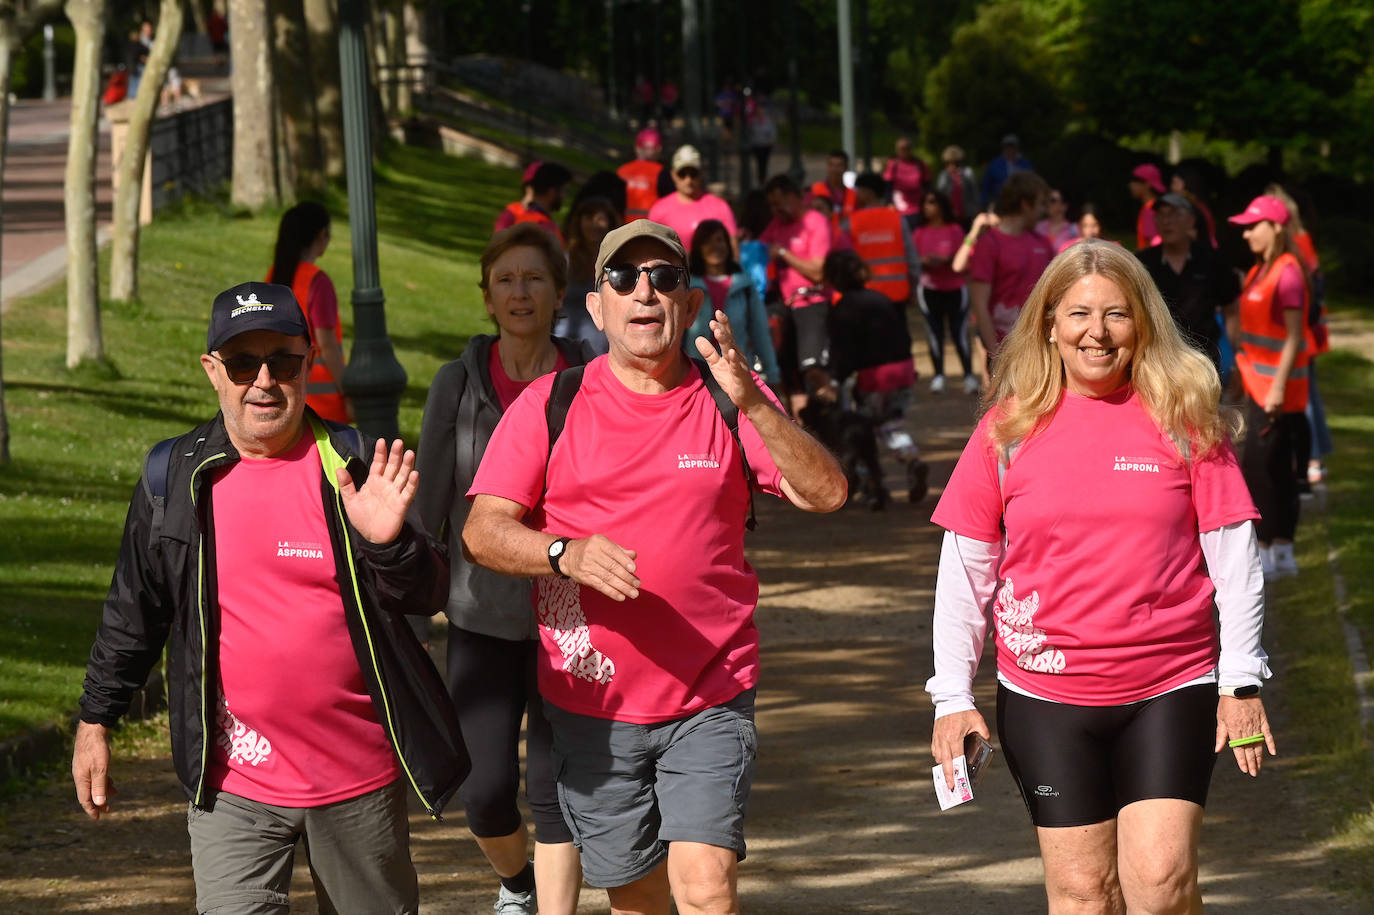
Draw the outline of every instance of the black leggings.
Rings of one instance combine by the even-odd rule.
[[[1247,397],[1245,419],[1245,441],[1240,463],[1243,475],[1255,505],[1261,516],[1256,528],[1257,538],[1261,543],[1269,543],[1276,539],[1293,540],[1298,522],[1300,501],[1294,466],[1306,466],[1307,454],[1296,451],[1305,439],[1306,415],[1300,412],[1286,412],[1273,420],[1253,398]]]
[[[449,624],[447,654],[448,688],[456,707],[462,734],[472,760],[471,772],[459,790],[472,834],[485,839],[509,835],[518,829],[522,820],[518,805],[520,724],[523,716],[527,718],[526,765],[526,792],[534,821],[536,841],[551,844],[573,841],[558,802],[551,760],[552,734],[537,687],[536,665],[539,647],[534,640],[513,641],[474,633]]]
[[[1166,798],[1187,800],[1204,807],[1216,756],[1213,750],[1216,727],[1217,688],[1207,683],[1181,688],[1150,699],[1124,705],[1095,707],[1064,704],[1026,696],[999,685],[997,699],[998,734],[1009,767],[1036,827],[1064,827],[1088,825],[1114,819],[1123,807],[1140,800]]]
[[[954,290],[938,290],[917,286],[918,301],[927,327],[927,338],[935,375],[944,376],[945,327],[948,327],[965,375],[971,375],[973,371],[972,356],[967,326],[969,303],[967,287]]]

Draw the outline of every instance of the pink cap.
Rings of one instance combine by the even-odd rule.
[[[1278,199],[1266,195],[1262,195],[1255,198],[1242,213],[1229,217],[1228,222],[1239,225],[1249,225],[1266,220],[1282,225],[1286,224],[1289,219],[1289,213],[1287,207]]]
[[[636,148],[653,148],[657,149],[662,147],[660,132],[653,128],[644,128],[637,135],[635,141]]]
[[[1146,163],[1138,166],[1131,173],[1133,178],[1144,181],[1150,185],[1157,193],[1164,193],[1166,189],[1159,169],[1153,164]]]
[[[528,184],[532,183],[535,174],[543,163],[539,160],[535,160],[528,165],[524,171],[522,179],[524,184]]]

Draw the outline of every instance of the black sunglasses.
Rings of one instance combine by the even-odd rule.
[[[640,274],[647,273],[653,289],[662,292],[671,292],[688,280],[687,267],[663,264],[647,267],[640,267],[630,264],[623,264],[605,267],[605,276],[613,290],[622,295],[631,293],[638,284]]]
[[[300,374],[306,354],[286,353],[275,353],[265,357],[244,353],[236,354],[226,359],[212,353],[210,355],[222,363],[230,381],[236,384],[250,384],[256,379],[263,364],[267,365],[271,377],[277,381],[289,382],[295,380]]]

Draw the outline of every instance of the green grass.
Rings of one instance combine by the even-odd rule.
[[[1295,775],[1312,787],[1308,801],[1317,808],[1309,822],[1326,825],[1313,839],[1325,844],[1341,876],[1365,895],[1374,895],[1374,768],[1368,748],[1373,735],[1361,733],[1353,676],[1328,563],[1328,550],[1333,551],[1345,584],[1347,617],[1356,625],[1367,652],[1374,649],[1374,570],[1368,558],[1374,554],[1374,422],[1369,413],[1369,392],[1374,389],[1374,366],[1367,354],[1341,348],[1319,358],[1319,380],[1337,451],[1329,458],[1328,504],[1324,513],[1305,502],[1297,542],[1302,575],[1273,585],[1274,600],[1269,620],[1270,650],[1277,658],[1277,686],[1287,710],[1285,730],[1279,734],[1281,753],[1285,743],[1300,750]]]
[[[203,349],[210,302],[217,292],[241,281],[261,278],[270,262],[278,213],[236,218],[222,207],[201,203],[160,218],[144,230],[141,248],[141,303],[104,303],[102,318],[108,365],[69,372],[65,367],[65,285],[13,303],[4,318],[4,366],[13,463],[0,474],[0,740],[48,722],[64,720],[75,708],[85,663],[118,548],[124,516],[146,450],[153,442],[185,430],[213,414],[216,402],[196,358]],[[496,214],[519,182],[513,171],[415,149],[391,146],[378,170],[376,188],[380,269],[392,342],[409,378],[399,412],[402,434],[414,442],[430,380],[441,363],[456,357],[471,335],[488,327],[477,287],[477,262]],[[350,329],[351,260],[343,194],[336,191],[330,207],[336,215],[333,244],[320,262],[339,290],[346,331]]]

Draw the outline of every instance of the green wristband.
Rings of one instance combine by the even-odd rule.
[[[1245,738],[1233,740],[1229,741],[1228,746],[1233,749],[1256,744],[1264,742],[1265,737],[1261,734]]]

